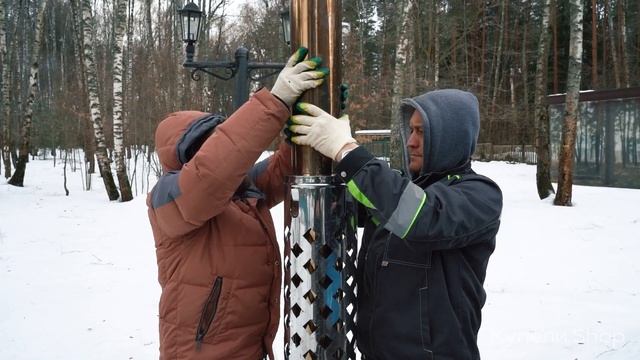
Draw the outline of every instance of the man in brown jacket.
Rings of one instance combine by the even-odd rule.
[[[222,116],[192,111],[183,111],[171,114],[160,123],[156,131],[156,147],[164,173],[147,197],[148,213],[155,240],[159,279],[162,289],[159,307],[160,329],[160,359],[255,360],[273,356],[272,345],[278,327],[281,278],[280,253],[269,209],[284,198],[284,178],[291,173],[289,146],[283,143],[274,155],[254,166],[255,162],[282,129],[290,114],[290,108],[303,91],[320,85],[328,71],[317,68],[320,62],[317,58],[304,61],[307,51],[302,47],[291,58],[280,74],[271,92],[261,89],[226,121]]]

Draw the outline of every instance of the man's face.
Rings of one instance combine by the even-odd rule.
[[[423,122],[419,112],[416,109],[410,119],[410,133],[407,145],[408,151],[410,158],[409,169],[412,174],[418,175],[422,169],[423,163],[423,142],[424,138],[423,133]]]

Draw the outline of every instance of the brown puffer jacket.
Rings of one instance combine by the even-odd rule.
[[[266,90],[261,90],[208,136],[222,118],[205,113],[189,111],[173,113],[160,123],[156,131],[156,149],[165,172],[147,198],[148,213],[155,240],[159,279],[162,289],[159,307],[160,329],[160,359],[259,360],[268,354],[273,359],[272,343],[277,330],[279,318],[281,275],[280,254],[269,208],[283,200],[285,176],[291,174],[289,145],[283,144],[273,156],[257,164],[255,162],[281,130],[289,114],[287,107]]]

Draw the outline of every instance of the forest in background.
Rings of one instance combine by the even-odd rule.
[[[83,29],[82,10],[89,7],[93,29],[92,43],[96,72],[98,105],[104,125],[105,145],[110,157],[113,148],[114,68],[117,23],[125,24],[122,51],[122,113],[124,145],[128,155],[136,148],[153,148],[153,132],[162,116],[175,110],[188,109],[225,113],[231,112],[234,81],[223,81],[203,74],[201,81],[193,81],[188,70],[183,69],[184,53],[177,12],[185,2],[176,0],[1,0],[4,35],[2,58],[3,83],[0,140],[5,158],[19,149],[31,93],[30,78],[33,62],[38,64],[37,95],[33,98],[29,150],[82,148],[90,155],[96,147],[90,104],[90,92],[83,60],[86,33]],[[350,88],[348,111],[354,129],[390,129],[395,97],[413,96],[432,89],[453,87],[471,91],[478,97],[481,107],[480,142],[501,145],[535,143],[534,92],[540,32],[548,31],[550,45],[546,60],[546,94],[566,92],[570,28],[569,0],[551,1],[548,30],[541,26],[544,1],[524,0],[343,0],[343,79]],[[640,69],[640,0],[584,0],[582,71],[580,89],[606,89],[638,86]],[[206,16],[197,45],[196,60],[230,60],[241,44],[249,49],[251,61],[284,62],[291,52],[282,40],[279,12],[289,1],[277,0],[255,1],[238,9],[232,0],[196,0]],[[35,43],[39,11],[44,7],[40,44]],[[274,79],[270,78],[261,83],[252,83],[252,89],[271,85]]]

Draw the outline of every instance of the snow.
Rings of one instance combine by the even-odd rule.
[[[69,174],[70,197],[63,194],[61,165],[54,167],[52,160],[33,160],[28,164],[24,189],[0,183],[0,359],[158,359],[157,311],[159,294],[153,241],[146,213],[145,197],[141,194],[129,203],[108,202],[100,178],[94,177],[92,191],[83,191],[79,172]],[[551,206],[551,200],[539,201],[536,195],[534,166],[499,162],[473,164],[477,172],[490,176],[502,187],[505,199],[502,223],[495,252],[490,261],[485,287],[488,295],[478,343],[484,359],[640,359],[640,210],[640,190],[575,186],[573,197],[577,206],[569,208]],[[272,211],[276,224],[283,223],[282,206]],[[274,346],[282,360],[281,332]],[[281,241],[281,224],[277,230]]]

